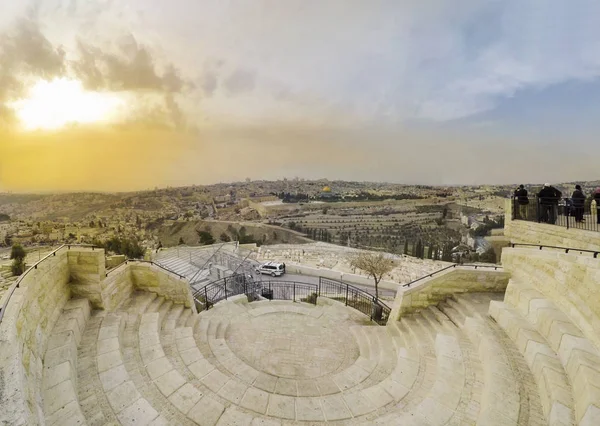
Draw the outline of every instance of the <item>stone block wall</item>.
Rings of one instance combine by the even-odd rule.
[[[105,254],[104,250],[98,249],[93,250],[89,249],[77,248],[76,250],[72,249],[67,251],[68,259],[68,268],[71,282],[70,286],[74,295],[89,299],[93,307],[97,309],[101,309],[105,308],[102,296],[102,288],[101,283],[104,279],[106,270],[105,265]]]
[[[135,289],[153,292],[175,303],[182,304],[186,307],[195,310],[195,305],[191,293],[188,282],[180,278],[176,275],[168,272],[161,268],[148,262],[129,261],[109,273],[101,284],[102,289],[103,305],[106,310],[113,310],[126,300]]]
[[[508,287],[507,292],[522,282],[528,286],[532,286],[555,304],[579,327],[589,340],[595,343],[600,349],[600,284],[600,259],[585,254],[565,253],[560,251],[516,248],[504,250],[502,261],[506,269],[511,272],[511,281]]]
[[[71,296],[70,288],[69,251],[66,247],[42,262],[22,279],[19,287],[11,299],[0,327],[0,424],[41,424],[43,417],[43,405],[41,389],[43,366],[42,362],[46,350],[48,338],[65,304]]]
[[[101,294],[103,308],[108,311],[112,311],[114,310],[127,299],[129,298],[134,289],[134,286],[132,280],[130,264],[123,264],[109,273],[101,284],[102,293]]]
[[[449,269],[433,276],[422,280],[407,288],[401,287],[396,296],[390,317],[393,320],[398,320],[401,316],[409,314],[436,304],[455,293],[474,292],[501,292],[506,289],[510,275],[501,268],[497,270],[486,268],[477,269],[465,266],[458,266],[455,268]]]
[[[128,263],[131,271],[131,279],[135,288],[153,292],[175,303],[183,304],[187,308],[192,308],[195,312],[195,307],[188,282],[174,274],[170,273],[155,265],[149,263],[133,262]]]
[[[600,250],[600,232],[587,231],[542,223],[524,221],[520,220],[512,220],[512,201],[508,199],[505,206],[505,236],[509,238],[512,243],[538,244],[542,245],[591,250]]]

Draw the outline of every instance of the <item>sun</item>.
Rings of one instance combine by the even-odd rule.
[[[75,124],[84,124],[108,122],[115,120],[125,101],[115,94],[86,91],[80,81],[64,78],[59,78],[49,81],[41,80],[31,87],[27,98],[16,101],[9,104],[14,110],[25,130],[57,130]]]

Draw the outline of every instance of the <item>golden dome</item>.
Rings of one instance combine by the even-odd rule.
[[[325,186],[324,188],[323,186],[322,192],[331,192],[331,188],[329,186]]]

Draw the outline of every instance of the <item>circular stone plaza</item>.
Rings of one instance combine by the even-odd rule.
[[[39,261],[3,295],[0,328],[0,425],[309,425],[325,423],[349,425],[600,425],[600,245],[600,236],[587,232],[508,220],[505,236],[515,244],[537,238],[535,247],[517,244],[502,251],[502,267],[454,266],[397,289],[395,300],[389,300],[390,312],[378,318],[373,297],[369,311],[357,309],[356,300],[342,293],[322,295],[321,289],[305,293],[287,283],[287,297],[265,297],[265,285],[249,287],[244,280],[243,292],[224,288],[221,297],[190,289],[190,279],[155,262],[130,261],[107,270],[104,251],[90,247],[64,246]],[[566,245],[572,250],[555,249]]]

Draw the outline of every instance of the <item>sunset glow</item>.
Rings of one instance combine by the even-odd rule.
[[[28,98],[16,101],[10,104],[15,111],[18,118],[25,130],[57,130],[70,125],[109,122],[115,120],[125,101],[118,96],[113,94],[86,91],[80,81],[63,78],[47,81],[39,81],[30,89]]]

